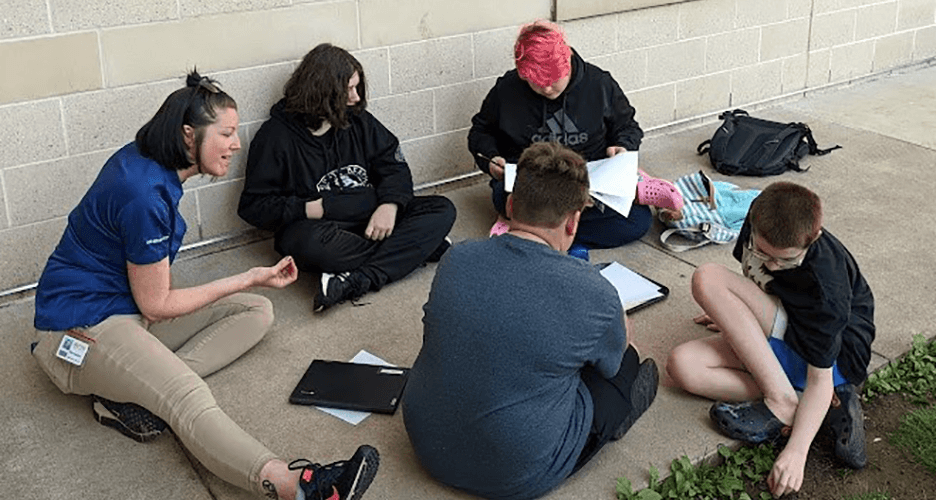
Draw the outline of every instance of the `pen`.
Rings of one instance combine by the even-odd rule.
[[[480,153],[476,153],[476,156],[491,163],[497,164],[494,160]]]

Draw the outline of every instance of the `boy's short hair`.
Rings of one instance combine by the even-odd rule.
[[[516,41],[514,49],[514,58],[518,74],[524,79],[540,87],[546,87],[569,74],[571,70],[571,50],[560,27],[552,23],[541,20],[523,26]]]
[[[566,147],[554,142],[540,142],[529,146],[522,154],[518,162],[516,178],[512,194],[512,217],[523,223],[543,227],[556,227],[563,223],[564,218],[572,212],[584,209],[589,200],[589,178],[585,160],[577,153]]]
[[[779,249],[788,248],[805,248],[817,238],[822,225],[822,204],[818,195],[805,187],[789,182],[775,182],[766,187],[751,204],[749,215],[753,231],[772,246]]]

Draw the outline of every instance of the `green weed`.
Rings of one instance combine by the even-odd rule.
[[[890,442],[899,448],[913,455],[917,462],[924,466],[931,472],[936,474],[936,407],[931,407],[919,409],[902,416],[897,430],[890,437]]]
[[[659,470],[651,465],[649,483],[647,488],[634,493],[630,480],[619,477],[616,490],[618,500],[653,500],[676,499],[718,500],[722,499],[745,500],[753,500],[745,489],[745,483],[756,483],[762,481],[772,468],[776,455],[776,450],[770,445],[761,445],[756,447],[745,447],[735,452],[724,446],[718,447],[718,452],[724,460],[720,465],[714,466],[703,464],[694,467],[686,455],[671,462],[670,475],[661,482]],[[757,500],[769,500],[773,497],[765,491],[759,494]]]
[[[865,384],[864,393],[869,400],[878,395],[884,395],[894,393],[901,393],[907,395],[916,404],[926,404],[928,395],[936,395],[936,342],[928,342],[922,334],[915,334],[913,338],[911,350],[897,362],[890,363],[870,376]]]

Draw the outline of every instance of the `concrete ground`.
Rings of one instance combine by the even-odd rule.
[[[936,234],[931,219],[936,168],[936,67],[918,67],[872,81],[816,93],[752,111],[757,116],[782,121],[803,121],[811,127],[821,147],[838,144],[844,147],[825,157],[808,157],[804,162],[810,171],[771,178],[723,178],[745,187],[762,187],[778,178],[803,183],[821,194],[826,208],[825,227],[841,239],[855,255],[876,296],[878,333],[872,369],[906,352],[913,334],[935,335],[930,320],[936,269],[931,263]],[[426,301],[435,265],[430,265],[364,299],[365,306],[340,305],[318,316],[311,312],[313,276],[306,275],[286,290],[260,290],[274,301],[278,320],[266,338],[244,357],[207,380],[222,408],[249,432],[285,458],[304,457],[324,463],[348,457],[361,442],[376,446],[381,454],[381,469],[366,499],[432,499],[469,497],[434,482],[418,464],[404,432],[401,414],[373,415],[355,427],[313,408],[289,405],[286,397],[313,358],[347,360],[362,348],[396,365],[411,366],[421,346],[421,307]],[[4,498],[33,499],[81,498],[106,499],[245,499],[253,496],[224,483],[189,458],[172,435],[141,445],[93,421],[88,397],[61,395],[26,353],[32,336],[33,300],[27,297],[0,305],[0,328],[8,342],[0,354],[0,407],[1,481]],[[547,497],[551,499],[613,499],[616,478],[623,476],[645,486],[651,464],[665,471],[671,460],[685,454],[695,460],[712,454],[718,444],[728,442],[711,427],[707,415],[709,402],[664,385],[650,410],[623,439],[606,447],[590,464]],[[658,243],[659,223],[642,241],[619,249],[592,251],[592,262],[616,260],[663,283],[672,291],[667,301],[634,314],[636,343],[662,365],[673,346],[707,333],[690,320],[698,310],[690,295],[689,282],[694,267],[709,260],[735,266],[729,247],[711,246],[678,254],[666,253]],[[695,156],[695,146],[713,134],[715,121],[650,134],[641,151],[641,165],[656,176],[672,178],[701,169],[713,172],[705,157]],[[269,239],[180,261],[173,268],[176,287],[196,284],[277,260]],[[452,236],[455,241],[484,237],[494,218],[486,185],[477,183],[446,192],[460,210]]]

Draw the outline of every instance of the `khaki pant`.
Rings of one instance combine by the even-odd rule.
[[[93,341],[82,366],[75,366],[56,357],[55,352],[65,332],[38,331],[39,343],[33,353],[38,363],[60,390],[67,394],[96,395],[113,401],[139,404],[166,421],[187,449],[209,470],[224,480],[244,489],[260,493],[259,474],[262,467],[275,456],[263,445],[244,431],[219,408],[203,378],[231,363],[259,342],[271,326],[273,319],[272,303],[264,297],[250,294],[234,294],[187,315],[170,320],[151,323],[140,315],[115,315],[81,332]]]

